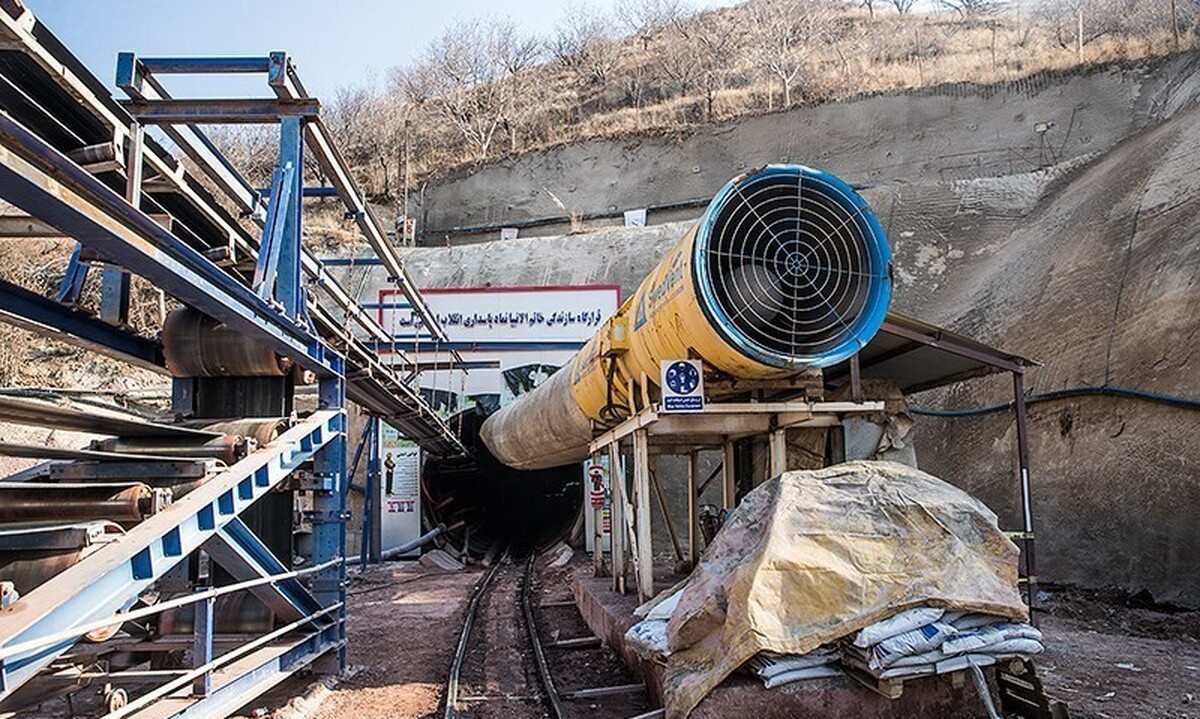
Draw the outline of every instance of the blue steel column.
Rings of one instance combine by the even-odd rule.
[[[279,157],[279,168],[285,169],[291,166],[290,180],[291,186],[284,218],[284,241],[279,249],[278,266],[275,290],[276,299],[281,303],[286,314],[294,318],[301,317],[301,250],[303,201],[302,196],[303,180],[303,150],[302,119],[298,117],[283,117],[281,121]]]
[[[377,551],[374,540],[375,525],[374,516],[377,511],[379,488],[379,444],[380,420],[378,416],[372,415],[368,417],[366,430],[367,472],[364,495],[361,539],[360,544],[360,568],[365,569],[369,559],[373,559]]]
[[[341,558],[341,562],[315,575],[312,582],[311,591],[323,608],[345,601],[345,549],[347,517],[344,491],[350,479],[346,476],[347,456],[345,396],[345,384],[343,376],[321,378],[319,385],[319,405],[321,409],[341,409],[338,434],[313,458],[314,474],[324,480],[322,489],[314,491],[313,534],[313,565],[319,565],[330,560]],[[337,622],[323,633],[323,639],[340,643],[335,664],[323,658],[314,668],[327,673],[338,673],[346,667],[345,628],[345,606],[337,611]]]

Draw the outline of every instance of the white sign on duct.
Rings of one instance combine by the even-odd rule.
[[[660,365],[662,398],[662,411],[672,413],[703,412],[704,408],[703,364],[698,360],[663,360]]]
[[[645,227],[647,223],[647,209],[643,208],[641,209],[628,210],[624,212],[624,226],[628,228],[631,227]]]
[[[500,238],[502,241],[513,240],[517,239],[519,234],[519,228],[511,227],[505,227],[500,229]]]

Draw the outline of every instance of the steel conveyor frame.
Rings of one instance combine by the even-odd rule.
[[[442,332],[359,191],[285,54],[239,59],[146,59],[123,53],[118,60],[118,84],[132,99],[124,106],[17,0],[0,3],[0,198],[30,213],[30,222],[78,241],[56,302],[9,283],[0,283],[0,321],[160,371],[165,363],[158,343],[127,330],[129,273],[141,275],[160,289],[313,372],[318,381],[318,410],[268,444],[208,478],[205,483],[21,597],[0,618],[0,708],[25,682],[71,650],[81,636],[101,626],[161,611],[161,607],[127,612],[144,592],[201,546],[238,583],[226,589],[252,592],[285,624],[235,650],[214,656],[212,609],[217,589],[173,601],[196,605],[193,667],[107,716],[222,716],[306,666],[334,673],[345,666],[345,598],[346,402],[353,400],[436,455],[461,454],[463,445],[409,382],[380,360],[368,343],[390,339],[376,321],[302,245],[304,152],[311,153],[399,288],[436,336]],[[256,501],[285,483],[313,494],[311,568],[292,572],[240,518]],[[277,181],[268,199],[252,188],[197,127],[217,110],[230,122],[278,122],[281,139]],[[274,99],[177,101],[169,96],[155,73],[264,72]],[[101,318],[75,307],[89,267],[104,262]],[[201,182],[144,131],[140,116],[163,130],[207,181]],[[252,278],[238,266],[247,259],[256,265]]]

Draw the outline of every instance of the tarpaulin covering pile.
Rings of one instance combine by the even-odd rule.
[[[1024,621],[1027,613],[1017,586],[1018,549],[999,529],[996,516],[977,499],[939,479],[903,464],[864,461],[846,463],[819,470],[788,472],[760,486],[746,496],[727,521],[680,590],[666,626],[666,664],[664,683],[667,717],[685,717],[720,681],[760,652],[801,656],[906,610],[918,607],[944,608]]]

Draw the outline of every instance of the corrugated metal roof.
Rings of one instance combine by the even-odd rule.
[[[993,347],[929,323],[894,312],[889,314],[881,330],[858,355],[861,377],[894,380],[906,394],[934,388],[993,373],[1017,371],[1039,364],[1035,361]],[[826,383],[839,388],[850,380],[850,365],[849,361],[825,369]]]

